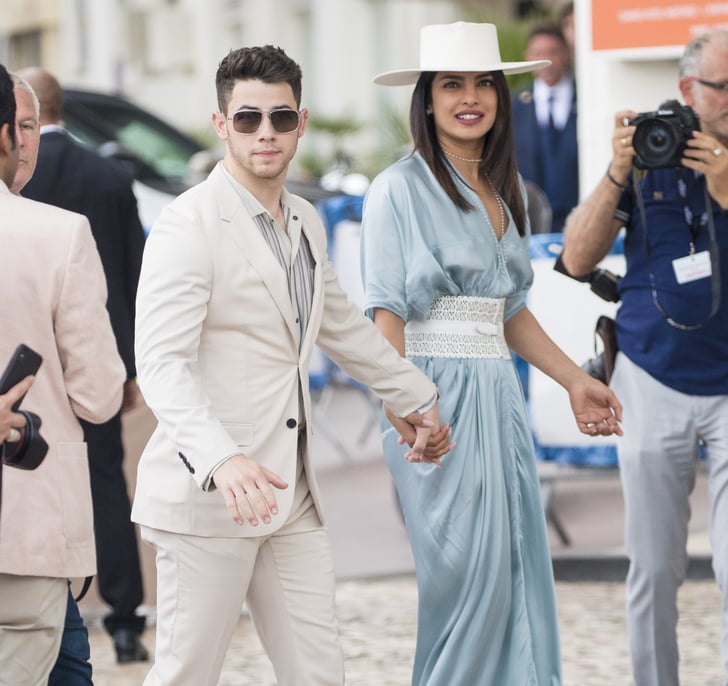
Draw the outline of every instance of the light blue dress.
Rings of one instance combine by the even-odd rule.
[[[511,359],[420,357],[411,360],[438,385],[441,420],[451,423],[456,447],[442,459],[442,467],[406,462],[394,428],[383,418],[383,449],[402,504],[415,562],[419,594],[417,646],[412,683],[417,686],[560,686],[561,664],[552,570],[531,435],[521,387]],[[375,179],[365,199],[362,232],[362,267],[369,315],[374,307],[388,309],[405,320],[423,320],[434,300],[444,295],[505,298],[505,321],[523,306],[533,277],[526,238],[521,238],[507,211],[508,230],[499,244],[480,202],[453,169],[458,187],[477,209],[463,213],[450,200],[418,154],[392,165]]]

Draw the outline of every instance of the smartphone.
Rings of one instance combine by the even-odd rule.
[[[0,394],[5,394],[14,386],[21,381],[27,376],[36,374],[42,362],[42,357],[36,352],[24,344],[20,344],[14,352],[0,379]],[[22,396],[12,407],[13,412],[17,411],[22,402]]]

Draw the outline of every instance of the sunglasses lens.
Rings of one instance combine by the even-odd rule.
[[[233,125],[235,130],[240,133],[248,134],[255,133],[260,126],[263,114],[260,111],[248,110],[237,111],[233,116]]]
[[[270,118],[274,129],[280,133],[287,133],[291,132],[297,128],[299,123],[299,113],[295,110],[282,109],[270,112]]]

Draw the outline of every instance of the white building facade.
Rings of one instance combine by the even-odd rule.
[[[503,18],[512,19],[513,3],[509,0],[470,1],[436,0],[191,0],[2,0],[3,10],[0,14],[0,61],[11,69],[40,64],[54,73],[64,85],[120,93],[184,130],[211,133],[210,114],[216,106],[214,78],[219,61],[230,49],[246,45],[279,44],[301,65],[304,74],[303,103],[312,113],[332,118],[352,118],[364,124],[360,138],[364,145],[374,142],[380,110],[386,102],[405,112],[409,89],[380,89],[371,82],[375,73],[417,62],[419,29],[424,24],[443,23],[462,19],[499,22]],[[302,142],[311,144],[312,135]]]

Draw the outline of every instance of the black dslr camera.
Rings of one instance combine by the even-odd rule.
[[[628,123],[637,126],[631,141],[635,151],[634,166],[641,169],[678,167],[680,163],[684,149],[693,132],[700,129],[699,118],[689,106],[682,106],[677,100],[669,100],[662,103],[657,111],[640,113]]]
[[[30,470],[36,469],[47,455],[48,445],[40,434],[41,420],[36,414],[20,409],[23,398],[19,398],[12,406],[12,411],[22,414],[25,418],[26,424],[21,441],[0,443],[0,457],[3,464],[21,469]],[[34,375],[41,365],[42,359],[40,355],[24,344],[20,344],[16,349],[7,367],[0,378],[0,394],[4,394],[28,375]]]
[[[26,418],[26,424],[22,441],[16,445],[6,441],[3,447],[3,464],[25,470],[34,470],[41,464],[48,451],[48,445],[40,434],[41,420],[36,414],[23,410],[17,411]]]

